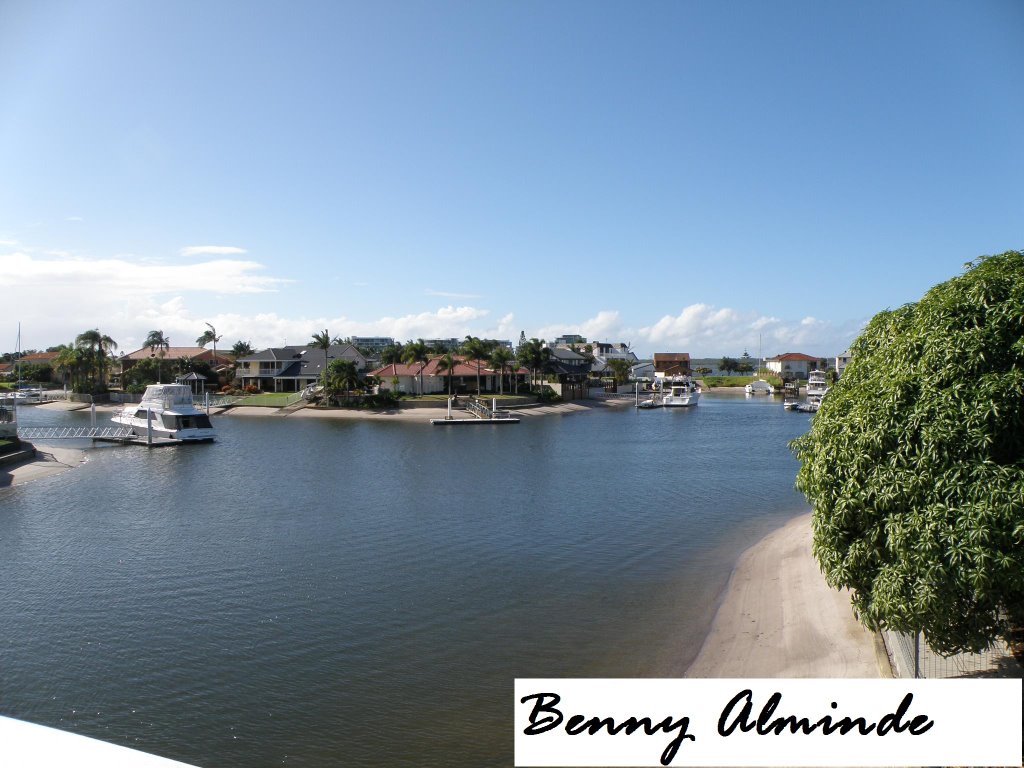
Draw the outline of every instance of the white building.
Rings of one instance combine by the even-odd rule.
[[[835,368],[837,376],[841,377],[845,367],[849,364],[852,359],[852,353],[849,349],[835,357]]]

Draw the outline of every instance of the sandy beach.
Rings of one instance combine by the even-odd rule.
[[[431,419],[444,419],[448,413],[445,406],[434,408],[407,408],[382,411],[375,411],[338,408],[318,408],[308,407],[289,412],[280,411],[272,408],[237,406],[226,410],[223,415],[230,416],[284,417],[292,419],[308,419],[375,420],[397,422],[408,422],[429,424]],[[596,408],[619,407],[621,402],[607,403],[597,401],[577,401],[541,406],[533,406],[512,410],[513,415],[521,419],[529,419],[547,415],[566,415],[591,411]],[[473,419],[468,411],[454,410],[453,417],[457,419]]]
[[[85,451],[79,449],[60,447],[47,444],[34,445],[38,451],[35,459],[9,467],[4,467],[0,474],[0,487],[21,485],[32,481],[51,476],[78,466],[87,460]]]
[[[877,637],[854,619],[848,594],[828,588],[812,555],[810,513],[796,518],[743,553],[733,572],[709,634],[699,654],[686,672],[686,677],[787,678],[869,678],[890,677],[888,661]]]

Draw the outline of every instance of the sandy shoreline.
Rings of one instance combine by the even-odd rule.
[[[12,466],[4,467],[0,475],[0,487],[17,486],[36,480],[54,475],[67,470],[72,469],[87,461],[86,452],[80,449],[47,445],[34,445],[38,454],[34,459]]]
[[[328,419],[409,422],[429,424],[431,419],[444,419],[447,414],[447,406],[432,408],[410,408],[381,411],[360,410],[340,408],[321,408],[305,407],[286,414],[272,408],[237,406],[224,411],[223,416],[285,417],[291,419]],[[528,419],[548,415],[565,415],[584,412],[607,407],[617,407],[619,403],[612,404],[598,401],[577,401],[541,406],[534,406],[512,410],[514,415],[522,419]],[[457,419],[472,419],[473,415],[463,410],[454,410],[453,417]]]
[[[686,677],[785,678],[875,678],[888,675],[888,662],[876,644],[876,635],[859,624],[853,616],[848,594],[828,588],[811,553],[810,513],[790,521],[743,553],[734,570],[709,633],[696,659],[687,670]]]

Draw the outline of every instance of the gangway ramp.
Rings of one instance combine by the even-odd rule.
[[[123,426],[113,427],[108,426],[104,427],[18,427],[18,439],[33,440],[96,438],[111,439],[123,439],[132,436],[133,432],[131,427]]]

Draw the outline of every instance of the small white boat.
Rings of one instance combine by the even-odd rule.
[[[774,395],[774,387],[766,381],[762,379],[759,379],[750,383],[745,386],[745,391],[747,395],[761,394]]]
[[[681,407],[697,405],[701,394],[699,387],[687,376],[676,376],[678,377],[666,378],[662,383],[662,390],[661,405],[665,407]]]
[[[658,398],[652,397],[653,398],[646,399],[637,403],[635,407],[642,409],[649,409],[661,407],[662,404]]]
[[[146,437],[150,430],[155,437],[194,442],[213,441],[215,434],[208,415],[194,405],[192,392],[189,386],[180,384],[157,384],[147,386],[141,403],[126,405],[122,411],[112,417],[113,422],[131,427],[135,435]]]

